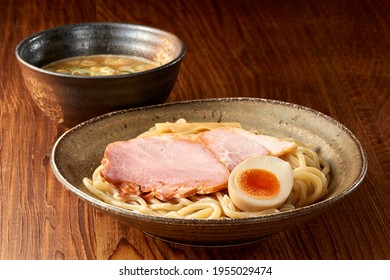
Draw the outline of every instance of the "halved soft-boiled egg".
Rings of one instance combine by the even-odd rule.
[[[249,158],[243,161],[234,168],[229,176],[228,187],[228,193],[233,203],[240,209],[244,211],[259,211],[272,208],[278,208],[283,205],[292,190],[293,182],[293,174],[291,165],[287,162],[275,156],[261,155]]]

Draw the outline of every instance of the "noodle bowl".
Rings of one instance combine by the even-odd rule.
[[[353,133],[337,121],[317,111],[299,105],[273,100],[242,97],[238,98],[221,98],[184,101],[148,107],[118,111],[91,120],[67,131],[56,142],[51,153],[50,162],[55,176],[64,187],[94,209],[105,215],[111,216],[119,222],[162,240],[195,246],[229,246],[262,240],[292,227],[306,222],[331,209],[335,204],[340,202],[358,188],[366,175],[368,163],[364,148]],[[85,187],[83,180],[87,175],[92,182],[92,174],[99,164],[107,145],[116,141],[125,141],[136,137],[162,120],[177,121],[177,115],[195,122],[239,122],[248,130],[281,138],[295,139],[311,145],[307,147],[296,141],[298,145],[313,151],[320,157],[319,163],[328,181],[327,194],[316,202],[304,207],[295,205],[295,209],[290,210],[280,206],[278,210],[269,214],[263,213],[257,217],[239,218],[222,218],[208,219],[164,217],[164,214],[142,214],[136,210],[129,210],[104,202]],[[310,152],[304,154],[307,161],[306,166],[313,163]],[[298,156],[293,156],[293,162],[299,163]],[[332,168],[329,172],[327,166],[328,162]],[[306,197],[314,194],[307,191]],[[252,213],[242,213],[243,217]],[[322,163],[323,158],[326,162]]]

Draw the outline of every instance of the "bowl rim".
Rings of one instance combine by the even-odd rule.
[[[35,71],[52,76],[55,76],[72,79],[89,79],[93,80],[100,79],[118,79],[128,77],[143,75],[149,73],[157,72],[163,69],[168,68],[182,61],[187,51],[187,47],[183,40],[173,33],[168,31],[151,26],[131,23],[119,22],[83,22],[79,23],[69,24],[48,28],[29,35],[18,43],[15,49],[15,55],[20,63],[29,68]],[[21,50],[27,43],[35,40],[39,37],[47,33],[59,31],[69,28],[76,28],[102,26],[110,26],[132,28],[143,31],[150,31],[172,37],[180,44],[180,51],[178,55],[167,63],[151,69],[139,72],[125,74],[102,76],[104,75],[94,76],[79,76],[68,74],[59,73],[43,69],[43,68],[33,65],[26,61],[21,55]]]
[[[174,102],[127,109],[111,112],[91,119],[79,124],[62,134],[57,140],[53,146],[50,156],[50,164],[55,175],[62,185],[82,199],[98,209],[128,218],[163,224],[177,224],[184,225],[221,226],[241,224],[254,224],[286,220],[296,216],[307,215],[315,211],[320,212],[329,206],[334,204],[342,199],[356,189],[363,181],[367,172],[368,166],[368,161],[366,152],[363,146],[354,134],[344,125],[327,115],[311,108],[296,104],[283,101],[263,98],[241,97],[229,97],[227,98],[220,98],[198,99]],[[326,119],[344,131],[351,138],[358,148],[362,163],[359,174],[353,183],[344,191],[333,197],[328,197],[318,202],[302,207],[282,212],[266,214],[261,216],[240,218],[218,219],[202,219],[190,218],[186,219],[180,218],[155,216],[139,213],[117,207],[102,201],[90,194],[85,193],[66,180],[60,172],[56,162],[56,151],[62,140],[86,126],[97,122],[102,119],[108,118],[111,116],[130,113],[134,111],[146,110],[156,108],[164,108],[176,106],[183,104],[212,103],[219,103],[221,102],[258,102],[293,107],[299,110],[303,110],[310,113]]]

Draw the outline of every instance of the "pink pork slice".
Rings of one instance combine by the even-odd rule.
[[[198,141],[178,138],[166,135],[147,138],[138,138],[127,141],[121,141],[112,143],[107,146],[102,163],[104,167],[101,174],[106,180],[116,186],[122,194],[134,194],[149,197],[155,197],[161,200],[166,201],[173,198],[186,197],[198,194],[202,194],[213,193],[227,188],[227,183],[230,172],[215,156],[214,154]]]
[[[220,161],[226,165],[231,172],[239,163],[248,158],[259,155],[267,155],[280,156],[296,149],[297,145],[293,142],[281,140],[277,138],[265,135],[259,135],[240,128],[228,127],[223,127],[204,132],[199,135],[199,140],[205,144],[207,148],[214,152]]]

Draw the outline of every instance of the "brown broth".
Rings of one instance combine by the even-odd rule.
[[[116,55],[92,55],[90,56],[82,56],[67,58],[50,63],[42,67],[43,69],[59,73],[80,76],[98,76],[121,75],[145,71],[160,66],[156,63],[146,59],[134,56]]]

